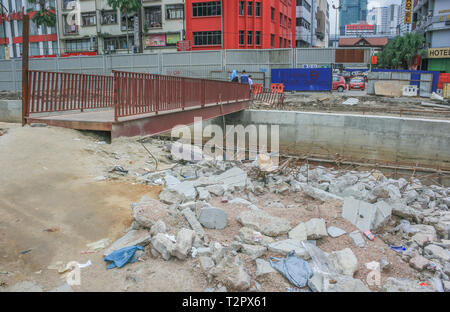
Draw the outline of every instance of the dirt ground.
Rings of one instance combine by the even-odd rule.
[[[194,275],[188,265],[151,259],[145,263],[138,262],[121,269],[107,270],[101,253],[81,254],[87,249],[86,244],[108,237],[113,241],[121,237],[131,224],[131,203],[136,202],[144,195],[156,198],[162,188],[133,183],[124,179],[116,181],[95,181],[95,177],[102,175],[113,164],[129,164],[133,159],[133,153],[118,160],[105,150],[112,149],[116,152],[123,153],[131,146],[118,142],[113,145],[105,144],[98,144],[99,139],[74,130],[58,128],[41,128],[21,127],[17,124],[0,123],[3,135],[0,136],[0,286],[0,291],[20,281],[32,281],[42,286],[45,291],[64,284],[58,272],[47,267],[59,261],[66,263],[73,261],[84,263],[91,259],[92,265],[81,270],[81,286],[73,286],[74,291],[122,291],[137,285],[137,290],[154,291],[201,291],[205,287],[201,278]],[[137,154],[136,167],[141,165],[147,160],[145,150]],[[128,277],[130,268],[140,271],[135,279]],[[132,150],[137,150],[140,144],[131,144]]]
[[[81,270],[81,286],[73,286],[74,291],[201,291],[216,284],[208,284],[206,277],[200,270],[197,259],[190,258],[186,261],[154,259],[150,255],[148,249],[138,262],[127,265],[120,269],[106,270],[102,252],[83,254],[87,249],[86,244],[108,237],[113,241],[121,237],[131,225],[131,203],[136,202],[144,195],[157,198],[162,187],[136,183],[136,174],[156,169],[154,163],[139,143],[128,138],[119,139],[110,144],[104,144],[103,137],[68,129],[48,127],[22,127],[17,124],[0,123],[0,162],[1,166],[0,183],[0,291],[21,281],[33,281],[48,291],[65,283],[58,271],[47,268],[58,262],[76,261],[83,264],[90,260],[93,264]],[[289,219],[293,227],[312,218],[324,218],[327,226],[334,226],[344,229],[348,234],[357,228],[342,218],[339,204],[331,202],[323,204],[300,193],[290,193],[286,195],[267,193],[258,197],[257,206],[272,215]],[[317,246],[326,251],[340,250],[350,246],[359,261],[359,269],[355,276],[365,282],[368,271],[365,267],[365,263],[387,258],[391,265],[389,270],[382,272],[382,284],[389,276],[416,279],[415,271],[380,239],[371,242],[366,240],[366,248],[358,248],[346,234],[338,238],[327,237],[317,241]],[[223,230],[205,230],[210,238],[227,246],[231,244],[241,227],[237,220],[238,213],[249,209],[241,205],[223,203],[217,197],[209,201],[212,205],[226,210],[228,214],[228,226]],[[262,291],[285,291],[293,286],[278,273],[272,273],[261,281]],[[164,218],[170,234],[176,234],[176,228],[188,225],[182,216]],[[97,178],[106,175],[116,165],[130,171],[126,175],[107,181]],[[256,268],[255,261],[242,254],[254,282]],[[146,145],[159,160],[164,160],[164,155],[158,145]],[[174,165],[169,162],[160,161],[158,169],[168,168]],[[278,200],[287,208],[276,208],[270,205]],[[275,254],[266,253],[263,258],[267,260]],[[287,235],[276,238],[284,239]]]
[[[369,95],[362,91],[347,91],[342,93],[338,92],[285,92],[284,105],[279,108],[274,108],[263,103],[254,102],[251,108],[260,109],[274,109],[294,111],[316,112],[337,113],[358,114],[377,115],[402,117],[414,117],[435,119],[450,119],[450,104],[443,102],[421,97],[392,97]],[[351,98],[358,99],[358,104],[354,105],[346,105],[342,103]],[[443,105],[443,107],[424,106],[423,104]]]

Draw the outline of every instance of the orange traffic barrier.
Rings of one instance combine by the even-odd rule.
[[[263,90],[263,88],[262,84],[253,84],[252,87],[252,91],[254,95],[259,94],[263,92],[262,88]]]
[[[271,85],[271,92],[274,93],[284,93],[284,85],[281,83],[274,83],[272,84]]]

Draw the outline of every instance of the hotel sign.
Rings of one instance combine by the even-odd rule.
[[[446,47],[448,48],[429,48],[428,51],[428,58],[450,58],[450,47]]]
[[[405,12],[404,23],[407,24],[411,24],[412,22],[412,0],[406,0],[405,3]]]

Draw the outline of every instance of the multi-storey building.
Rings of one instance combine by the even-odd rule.
[[[182,37],[184,26],[184,5],[182,0],[143,0],[141,12],[120,12],[120,10],[114,10],[108,5],[106,0],[58,0],[58,22],[60,29],[61,46],[65,55],[76,54],[130,53],[139,49],[144,52],[159,49],[169,49],[176,50],[176,44]]]
[[[22,51],[23,15],[27,14],[32,18],[38,8],[39,10],[39,4],[34,4],[30,3],[26,0],[0,0],[0,59],[21,57]],[[34,22],[30,18],[30,49],[29,53],[30,57],[38,57],[48,55],[56,55],[58,47],[57,39],[56,28],[43,26],[37,27]],[[54,0],[52,1],[45,1],[47,5],[54,7]]]
[[[446,0],[421,0],[419,1],[415,1],[413,10],[415,26],[413,30],[424,34],[425,38],[425,47],[428,48],[428,69],[450,73],[450,1]]]
[[[412,11],[413,1],[415,0],[402,0],[400,7],[399,18],[399,24],[397,33],[400,35],[403,35],[409,32],[411,32],[412,26]],[[407,7],[411,9],[409,11]]]
[[[330,30],[329,15],[329,5],[327,0],[296,0],[296,47],[328,47]]]
[[[367,24],[375,25],[376,29],[376,34],[380,35],[391,36],[396,35],[397,31],[397,27],[399,20],[399,5],[391,5],[386,7],[377,7],[373,8],[368,12],[367,19]]]
[[[295,0],[250,0],[240,1],[186,0],[186,39],[192,44],[192,50],[227,49],[255,49],[295,47]]]
[[[345,36],[350,37],[363,37],[374,36],[375,34],[375,25],[371,24],[361,23],[357,23],[359,24],[350,24],[346,25]]]
[[[341,7],[339,15],[339,34],[344,36],[345,32],[345,25],[350,24],[356,23],[359,21],[366,21],[367,17],[367,0],[341,0]]]

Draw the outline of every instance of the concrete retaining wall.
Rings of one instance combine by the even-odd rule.
[[[0,100],[0,122],[21,122],[22,118],[22,101],[20,100]]]
[[[241,124],[245,126],[251,124],[260,125],[278,124],[280,131],[280,150],[291,153],[317,155],[328,158],[334,159],[337,154],[350,161],[367,160],[389,162],[394,162],[405,165],[422,165],[428,167],[450,168],[450,121],[425,119],[359,115],[279,111],[249,110],[228,115],[226,121],[227,125],[232,124]]]

